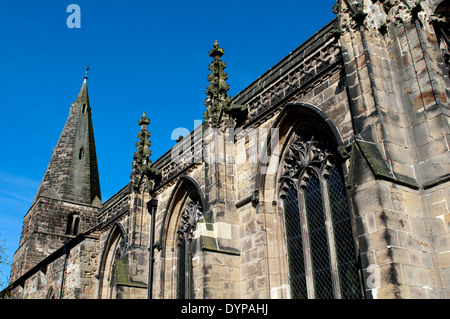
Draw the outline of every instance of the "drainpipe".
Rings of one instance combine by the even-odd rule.
[[[154,246],[154,225],[156,217],[155,215],[158,202],[156,199],[152,199],[151,201],[147,202],[147,208],[151,215],[150,241],[149,252],[149,261],[148,282],[148,299],[152,299],[152,288],[153,276]]]
[[[64,280],[66,268],[66,265],[69,253],[69,249],[68,251],[66,244],[64,247],[64,251],[65,255],[63,268],[62,270],[61,285],[59,299],[62,299],[63,290],[64,284]]]

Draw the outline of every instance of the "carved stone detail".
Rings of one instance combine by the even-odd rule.
[[[132,173],[130,174],[130,178],[133,184],[133,188],[138,189],[140,185],[140,180],[143,174],[146,167],[152,163],[150,159],[151,154],[151,150],[148,148],[152,145],[149,139],[151,135],[147,128],[151,121],[146,117],[145,111],[138,123],[141,127],[141,131],[137,134],[138,140],[136,144],[136,151],[133,156]]]
[[[381,32],[383,35],[387,30],[387,25],[392,22],[398,24],[418,19],[423,23],[427,22],[429,18],[423,1],[415,0],[356,0],[351,2],[347,0],[342,0],[335,6],[334,11],[339,15],[341,31],[357,30],[359,26],[364,25],[369,30]]]
[[[114,224],[114,221],[119,221],[124,218],[126,214],[125,214],[129,209],[130,202],[130,198],[129,196],[125,196],[122,198],[116,203],[101,213],[98,217],[98,221],[104,225],[105,229],[111,228]]]
[[[125,253],[125,243],[123,237],[120,240],[120,241],[116,248],[115,255],[115,259],[117,260],[123,257]]]
[[[297,94],[303,95],[311,89],[315,87],[335,73],[337,68],[342,67],[339,63],[342,57],[337,35],[328,35],[322,44],[316,46],[312,52],[299,60],[283,73],[276,82],[272,83],[259,92],[254,94],[252,98],[242,103],[246,105],[230,104],[225,97],[216,101],[225,101],[223,109],[225,117],[231,116],[234,122],[241,114],[246,114],[247,122],[259,117],[257,121],[251,124],[257,127],[259,122],[270,118],[274,112],[280,111],[274,108],[283,100],[292,101],[298,100]],[[195,164],[202,162],[202,154],[204,145],[197,145],[197,143],[205,142],[202,137],[194,135],[187,136],[175,146],[171,159],[166,159],[161,167],[161,185],[170,184],[180,172],[194,168]],[[227,90],[226,85],[219,91],[220,83],[225,84],[225,76],[213,77],[217,72],[211,66],[212,72],[209,78],[211,84],[207,91],[207,98],[205,102],[207,106],[206,116],[213,105],[213,96],[219,97],[225,94]],[[216,126],[223,132],[225,128],[224,123],[233,127],[235,123],[220,121]],[[220,60],[221,49],[217,46],[211,52],[212,56],[217,55],[217,64]],[[272,109],[271,114],[261,115],[265,110]],[[224,66],[218,74],[223,73]],[[221,92],[221,94],[211,94],[215,92]]]
[[[290,71],[280,78],[280,80],[274,83],[247,103],[249,111],[248,118],[250,120],[259,115],[263,111],[271,107],[288,96],[293,92],[302,87],[313,86],[318,79],[318,75],[330,66],[336,63],[339,59],[341,51],[336,37],[332,37],[312,54],[303,60]]]
[[[329,175],[328,171],[331,167],[330,158],[331,154],[329,151],[319,147],[319,142],[313,138],[306,140],[296,135],[289,146],[287,153],[282,164],[283,173],[280,179],[282,186],[282,196],[286,195],[284,193],[289,184],[301,188],[306,187],[306,183],[310,176],[310,171],[314,170],[323,176]]]
[[[208,67],[211,73],[208,77],[209,85],[206,90],[206,94],[207,96],[205,100],[206,111],[204,113],[205,125],[208,127],[222,127],[222,125],[233,127],[235,124],[230,116],[224,115],[224,111],[231,106],[231,98],[227,93],[229,86],[226,82],[228,78],[227,73],[223,71],[226,67],[225,62],[221,60],[221,57],[224,53],[224,49],[219,47],[218,41],[215,41],[213,48],[210,52],[209,56],[213,58],[213,60]]]
[[[196,201],[190,198],[189,198],[183,209],[181,217],[182,219],[181,226],[177,233],[178,233],[178,238],[180,243],[183,239],[188,240],[192,240],[197,222],[203,216],[203,212],[200,204]]]

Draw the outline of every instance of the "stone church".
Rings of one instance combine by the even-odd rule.
[[[102,201],[97,165],[93,126],[86,77],[71,110],[31,207],[24,218],[20,244],[14,256],[9,287],[3,291],[11,298],[101,299],[120,298],[152,299],[303,298],[329,299],[390,298],[450,298],[450,278],[450,80],[450,2],[446,0],[338,0],[333,9],[337,17],[234,97],[229,97],[224,51],[216,41],[213,45],[206,92],[204,122],[158,159],[151,161],[150,120],[144,112],[139,122],[136,151],[130,162],[130,182],[111,198]]]

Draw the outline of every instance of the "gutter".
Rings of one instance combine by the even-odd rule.
[[[64,247],[64,251],[65,255],[63,267],[61,278],[61,283],[59,299],[62,299],[63,289],[64,285],[64,281],[66,269],[67,260],[70,252],[70,250],[68,250],[67,251],[66,246],[62,246]]]
[[[155,217],[158,201],[154,199],[147,202],[147,208],[151,215],[151,222],[150,237],[149,256],[149,260],[148,283],[147,287],[148,291],[148,299],[152,299],[152,292],[153,272],[154,250],[154,227],[156,216]]]

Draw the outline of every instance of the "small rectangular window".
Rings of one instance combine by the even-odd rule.
[[[78,234],[80,226],[80,216],[77,214],[71,213],[68,217],[66,230],[66,234],[75,236]]]

